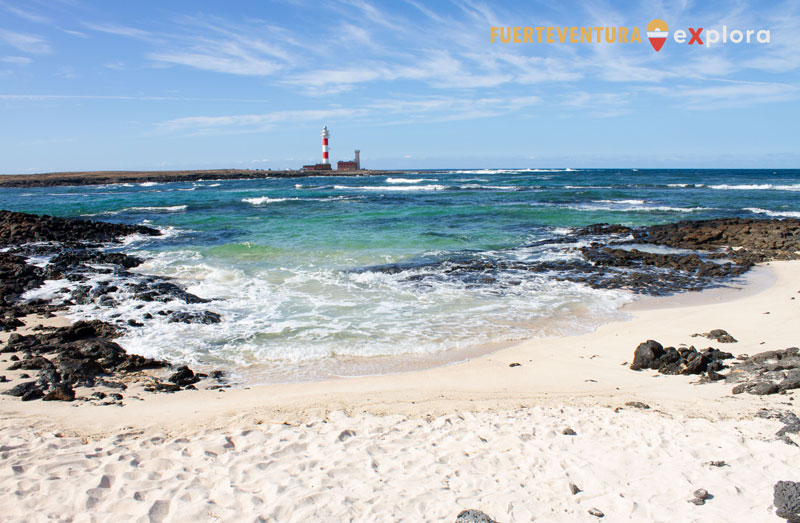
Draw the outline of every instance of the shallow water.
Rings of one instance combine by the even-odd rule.
[[[621,306],[634,300],[628,292],[591,289],[581,284],[557,281],[548,275],[511,269],[466,277],[448,270],[456,263],[568,259],[579,254],[545,241],[560,237],[572,227],[604,222],[638,225],[727,216],[799,216],[800,171],[712,170],[480,170],[414,172],[371,177],[332,177],[6,189],[0,191],[0,209],[151,225],[167,232],[162,238],[127,238],[125,248],[149,259],[137,271],[177,278],[193,293],[215,301],[202,305],[169,304],[170,309],[214,310],[224,317],[219,325],[188,325],[171,323],[155,314],[164,304],[142,303],[118,294],[119,308],[105,309],[91,305],[70,310],[72,317],[97,317],[125,321],[155,313],[145,328],[132,328],[120,343],[130,351],[206,367],[240,369],[252,379],[286,379],[379,372],[401,361],[447,361],[446,354],[467,354],[470,347],[540,336],[589,330],[602,322],[622,317]],[[52,282],[32,295],[55,296],[68,282]]]

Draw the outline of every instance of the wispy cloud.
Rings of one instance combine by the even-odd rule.
[[[137,28],[111,23],[88,23],[88,22],[83,25],[90,30],[118,36],[123,36],[143,40],[150,41],[154,39],[154,36],[151,32]]]
[[[798,25],[800,25],[800,5],[796,2],[785,2],[776,6],[773,12],[768,13],[765,17],[764,25],[771,30],[771,44],[756,56],[750,58],[744,62],[744,66],[775,73],[783,73],[797,70],[800,66],[800,34],[798,34]]]
[[[156,125],[155,132],[159,134],[192,135],[217,135],[261,132],[281,123],[313,122],[342,120],[367,122],[380,125],[395,125],[418,122],[423,119],[427,122],[440,122],[486,118],[507,114],[515,114],[541,104],[541,98],[532,95],[515,97],[481,97],[473,98],[442,96],[384,100],[375,100],[362,105],[348,108],[331,108],[279,111],[257,114],[185,117],[163,121]]]
[[[74,79],[79,77],[78,73],[77,73],[73,67],[69,66],[62,66],[55,72],[56,76],[67,79]]]
[[[85,33],[80,31],[64,29],[64,33],[81,38],[87,38],[90,36]]]
[[[49,18],[30,11],[19,8],[8,4],[4,2],[0,2],[0,7],[22,19],[36,23],[45,24],[49,24],[52,22]]]
[[[8,56],[0,58],[0,62],[21,65],[25,65],[31,63],[32,61],[29,57],[16,56]]]
[[[49,102],[62,100],[69,101],[73,100],[78,101],[104,100],[117,101],[147,101],[160,102],[164,101],[175,102],[226,102],[249,103],[270,103],[268,99],[209,97],[154,96],[134,95],[78,95],[56,94],[0,94],[0,100],[5,100],[21,102]]]
[[[380,27],[396,32],[405,32],[409,26],[398,22],[395,17],[388,16],[385,12],[366,0],[338,0],[345,8],[341,11],[345,16],[349,15],[360,23],[367,20]]]
[[[163,63],[177,65],[182,65],[203,70],[231,74],[251,76],[262,76],[269,75],[281,68],[281,64],[276,61],[260,56],[251,49],[234,42],[206,42],[208,43],[195,45],[191,51],[153,52],[146,56],[152,60]]]
[[[294,62],[293,54],[286,50],[284,43],[277,43],[261,36],[272,32],[260,24],[250,25],[233,24],[223,19],[194,16],[177,18],[176,22],[183,30],[181,34],[173,34],[165,46],[167,50],[154,51],[147,54],[148,58],[156,62],[167,65],[181,65],[208,71],[247,76],[267,76],[285,68]]]
[[[271,128],[277,124],[289,121],[294,122],[320,121],[341,118],[353,118],[364,114],[364,110],[336,108],[337,109],[303,110],[296,110],[280,111],[258,114],[219,116],[202,116],[178,118],[161,122],[155,127],[157,132],[167,134],[188,134],[193,135],[226,134],[257,132]]]
[[[800,98],[800,88],[794,85],[782,83],[750,82],[726,82],[710,86],[696,87],[698,86],[681,85],[668,88],[661,87],[647,89],[650,91],[669,98],[679,99],[685,108],[696,110],[707,110],[747,106],[752,105],[793,100]]]
[[[36,35],[16,32],[0,29],[0,40],[4,41],[9,45],[20,51],[31,54],[47,54],[52,51],[49,43],[43,38]]]

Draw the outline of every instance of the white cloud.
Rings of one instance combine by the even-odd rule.
[[[158,123],[155,130],[160,133],[169,133],[198,135],[255,132],[270,128],[276,124],[288,121],[292,122],[317,121],[340,118],[352,118],[362,115],[364,111],[353,109],[323,109],[319,110],[291,110],[257,114],[217,116],[202,116],[178,118]]]
[[[7,57],[0,58],[0,62],[15,64],[20,65],[25,65],[31,63],[32,61],[29,57],[15,56],[5,56]]]
[[[104,33],[118,36],[122,36],[144,40],[152,40],[153,36],[149,31],[122,25],[110,23],[84,23],[84,26],[91,30]]]
[[[167,96],[123,95],[87,95],[41,94],[0,94],[0,100],[6,100],[20,102],[34,102],[75,101],[107,101],[162,102],[214,102],[255,103],[266,103],[270,100],[262,99],[231,98],[193,97]]]
[[[51,23],[51,20],[48,18],[29,11],[24,10],[7,4],[3,2],[0,5],[4,9],[25,20],[36,23],[47,24]]]
[[[393,18],[382,11],[366,0],[339,0],[342,5],[352,7],[356,12],[346,9],[342,9],[340,13],[351,17],[359,23],[363,23],[365,19],[386,29],[396,32],[405,32],[409,26],[393,21]]]
[[[67,79],[73,79],[78,77],[78,75],[72,67],[68,66],[62,66],[55,72],[56,76]]]
[[[392,125],[416,122],[423,118],[425,122],[440,122],[493,117],[505,114],[517,114],[531,107],[540,105],[542,101],[537,95],[512,97],[485,97],[471,98],[442,96],[421,98],[376,100],[358,107],[278,111],[260,114],[182,117],[157,123],[155,132],[159,134],[198,135],[211,135],[262,132],[284,122],[319,122],[339,119],[356,120],[384,125]]]
[[[743,62],[744,66],[774,73],[783,73],[800,69],[800,34],[798,34],[798,25],[800,25],[800,6],[795,2],[786,2],[775,7],[775,9],[765,17],[763,28],[770,30],[771,41],[769,45],[759,46],[759,54]]]
[[[52,51],[49,44],[44,38],[34,35],[9,31],[0,29],[0,39],[20,51],[31,54],[48,54]]]
[[[710,86],[677,86],[669,88],[662,87],[649,89],[649,91],[667,97],[680,99],[686,108],[697,110],[707,110],[725,108],[736,108],[751,105],[791,100],[800,98],[800,87],[788,84],[759,82],[726,82]]]
[[[226,51],[220,49],[216,51],[178,52],[149,53],[148,58],[158,62],[187,66],[209,71],[240,75],[261,76],[270,74],[280,69],[280,65],[275,62],[258,57],[246,52],[236,52],[230,49]]]
[[[63,29],[64,33],[81,38],[87,38],[89,37],[86,33],[79,31]]]
[[[218,18],[190,17],[181,17],[175,21],[182,31],[169,35],[164,35],[169,42],[158,46],[163,49],[146,54],[149,59],[165,65],[181,65],[212,72],[248,76],[268,76],[291,65],[295,59],[292,53],[285,49],[286,43],[270,41],[263,36],[281,32],[280,29],[266,27],[262,24],[234,24]]]

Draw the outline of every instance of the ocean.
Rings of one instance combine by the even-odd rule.
[[[620,308],[637,298],[626,290],[598,289],[516,269],[514,263],[503,264],[508,269],[465,274],[452,267],[465,264],[567,260],[580,254],[555,242],[575,227],[601,222],[640,225],[722,217],[800,217],[800,170],[496,169],[421,171],[370,177],[321,177],[0,189],[0,209],[152,226],[163,231],[161,238],[129,237],[120,249],[147,259],[135,272],[174,278],[192,293],[213,300],[206,304],[167,303],[166,308],[218,312],[223,320],[216,325],[171,323],[157,312],[166,306],[117,294],[114,308],[95,303],[69,307],[68,316],[74,319],[97,318],[118,322],[141,321],[144,327],[130,327],[119,342],[128,351],[192,365],[196,369],[226,369],[245,383],[288,381],[378,373],[447,362],[515,341],[540,336],[585,332],[626,314]],[[59,279],[27,294],[27,298],[63,296],[74,283]],[[115,275],[98,273],[95,281],[113,279]]]

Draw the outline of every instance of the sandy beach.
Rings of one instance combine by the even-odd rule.
[[[800,523],[800,53],[800,1],[654,2],[357,0],[214,2],[0,0],[0,347],[0,523],[533,523],[609,522]]]
[[[587,510],[597,508],[611,521],[780,521],[771,505],[774,482],[795,479],[799,448],[775,437],[782,423],[755,415],[761,409],[797,411],[793,395],[732,395],[730,383],[695,384],[697,377],[660,375],[652,370],[630,371],[634,348],[648,338],[677,347],[681,344],[721,348],[736,355],[795,347],[799,333],[800,262],[770,262],[757,269],[766,288],[737,291],[710,291],[654,300],[630,310],[631,319],[607,324],[586,335],[534,339],[478,359],[419,372],[215,391],[205,390],[127,398],[123,407],[57,402],[22,402],[1,395],[3,445],[0,449],[0,498],[7,521],[53,520],[102,521],[112,517],[136,521],[304,521],[330,519],[354,521],[450,521],[463,509],[478,508],[499,522],[596,520]],[[724,344],[691,335],[726,328],[739,342]],[[713,495],[701,506],[687,502],[700,487]],[[648,409],[627,406],[628,402],[644,402]],[[570,482],[582,490],[573,496]]]

